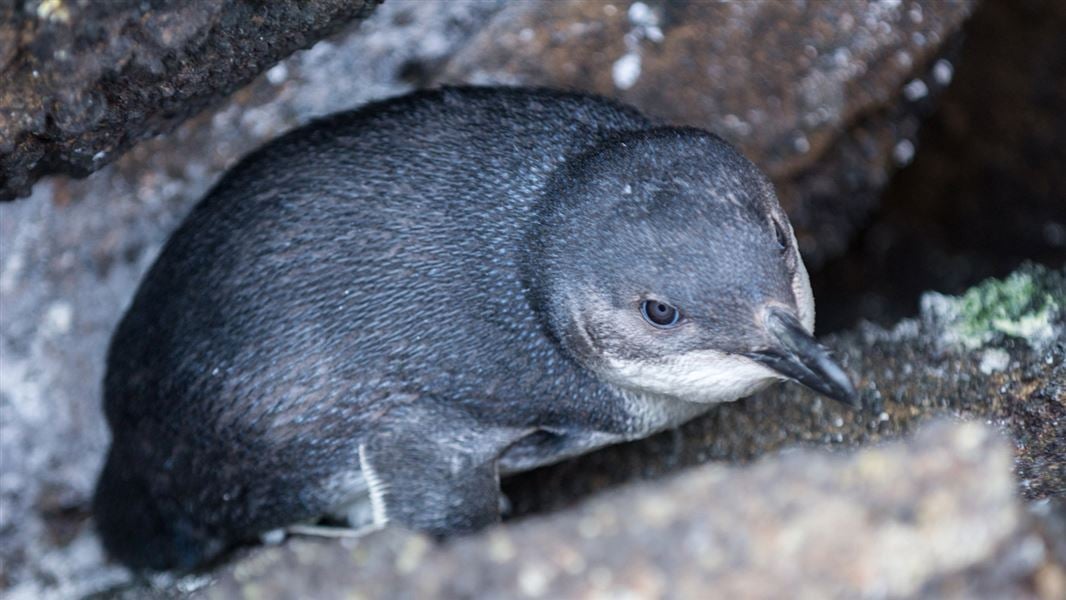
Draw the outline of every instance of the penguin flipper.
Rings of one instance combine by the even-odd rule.
[[[476,531],[500,520],[500,488],[496,452],[472,452],[428,438],[423,432],[390,430],[375,435],[359,448],[362,473],[368,484],[373,516],[373,526],[382,527],[388,523],[394,523],[439,537],[444,537]]]

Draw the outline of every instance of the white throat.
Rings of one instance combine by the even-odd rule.
[[[733,401],[747,396],[776,381],[783,379],[781,375],[749,359],[709,350],[686,353],[673,360],[657,363],[649,363],[612,359],[601,374],[618,388],[626,402],[626,409],[632,419],[632,431],[638,437],[680,425],[707,411],[717,403]]]
[[[773,382],[784,379],[782,375],[748,358],[712,350],[698,350],[662,361],[652,363],[611,358],[603,375],[618,386],[639,393],[671,397],[694,403],[709,404],[733,401],[749,395]]]

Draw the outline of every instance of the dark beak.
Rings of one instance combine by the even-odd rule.
[[[768,331],[777,343],[765,350],[748,353],[748,357],[824,395],[856,409],[861,409],[861,403],[857,393],[846,372],[831,356],[829,350],[815,339],[792,314],[780,309],[770,309],[765,322]]]

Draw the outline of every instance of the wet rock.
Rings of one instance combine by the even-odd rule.
[[[1066,566],[1054,557],[1045,527],[1027,515],[1015,494],[1009,445],[985,427],[974,423],[932,426],[912,440],[838,457],[815,451],[788,452],[742,469],[706,465],[656,483],[630,486],[552,516],[532,518],[439,546],[418,535],[390,529],[345,545],[294,539],[284,546],[258,551],[220,572],[217,580],[193,595],[206,598],[327,597],[461,598],[466,597],[703,597],[709,589],[724,597],[772,597],[786,590],[799,597],[894,597],[954,595],[960,597],[1054,597],[1066,580]]]
[[[379,8],[353,34],[325,41],[278,64],[215,110],[194,117],[173,132],[139,144],[122,157],[82,181],[53,176],[40,181],[26,201],[0,203],[0,507],[0,594],[7,598],[73,597],[129,577],[121,569],[106,569],[87,520],[88,500],[109,439],[100,406],[100,385],[108,339],[141,276],[179,220],[229,166],[259,144],[313,118],[412,90],[412,65],[437,65],[499,9],[500,3],[471,0],[436,3],[391,0]]]
[[[936,62],[953,44],[952,38],[972,10],[974,2],[884,2],[873,0],[845,3],[741,2],[737,3],[622,1],[607,3],[541,1],[513,3],[449,63],[441,81],[541,85],[590,91],[622,99],[665,121],[708,128],[731,140],[772,177],[798,231],[801,247],[811,266],[840,253],[873,209],[895,163],[909,163],[915,151],[914,139],[920,120],[949,79],[941,74],[952,64]]]
[[[106,164],[139,141],[169,129],[243,85],[276,61],[333,33],[370,13],[378,0],[335,0],[250,2],[205,0],[149,2],[134,0],[91,2],[75,0],[33,0],[5,3],[0,9],[0,200],[27,194],[33,182],[43,174],[58,173],[83,176]]]

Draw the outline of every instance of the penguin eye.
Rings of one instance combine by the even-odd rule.
[[[677,324],[680,318],[680,314],[677,308],[667,303],[656,300],[644,300],[641,304],[641,311],[644,318],[653,325],[660,328],[666,328],[671,327]]]
[[[790,238],[786,227],[777,219],[773,219],[772,222],[776,241],[779,246],[780,251],[785,252],[791,247]]]

